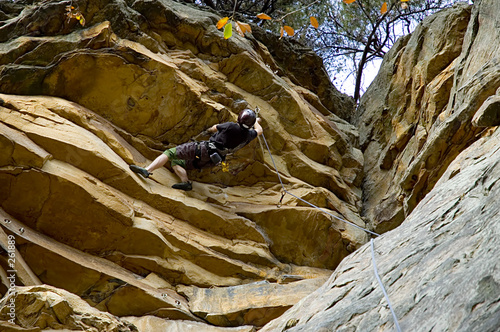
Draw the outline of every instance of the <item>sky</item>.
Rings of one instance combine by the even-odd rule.
[[[350,96],[354,96],[355,80],[355,74],[350,74],[346,71],[347,72],[336,73],[331,78],[333,83],[338,90]],[[363,72],[363,76],[361,94],[362,95],[367,89],[376,76],[382,63],[382,59],[378,59],[368,63]],[[468,0],[468,4],[473,4],[472,0]],[[451,2],[457,2],[460,0],[451,0]]]
[[[332,79],[333,83],[337,89],[341,92],[346,94],[350,96],[354,96],[355,81],[356,79],[355,74],[350,74],[346,72],[335,73],[335,80]],[[382,60],[378,59],[368,63],[363,72],[362,87],[361,95],[365,92],[378,73]]]

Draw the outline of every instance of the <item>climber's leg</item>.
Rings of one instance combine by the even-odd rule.
[[[174,149],[170,149],[166,151],[162,154],[157,157],[150,165],[145,168],[134,165],[130,165],[130,169],[134,172],[141,175],[146,178],[147,178],[151,175],[153,171],[163,166],[168,162],[172,155],[175,155],[175,149],[174,147]],[[174,150],[173,153],[169,150]]]
[[[179,165],[176,165],[172,167],[176,175],[180,178],[182,182],[189,182],[188,175],[187,177],[187,172],[183,167]]]
[[[163,153],[164,154],[159,155],[150,165],[146,167],[146,170],[151,173],[155,170],[159,168],[164,166],[169,160],[169,156],[167,154]]]

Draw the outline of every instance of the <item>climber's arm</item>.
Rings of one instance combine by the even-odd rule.
[[[195,137],[204,136],[210,136],[218,131],[217,128],[217,124],[203,131]]]
[[[260,116],[256,121],[254,125],[254,129],[257,133],[257,137],[258,136],[262,135],[263,131],[263,130],[260,124],[261,120]]]
[[[208,132],[211,134],[215,133],[219,130],[217,128],[218,124],[217,124],[215,125],[214,125],[206,130]]]

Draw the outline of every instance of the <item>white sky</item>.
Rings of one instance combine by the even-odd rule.
[[[342,92],[350,96],[354,96],[354,91],[356,78],[354,74],[349,75],[345,72],[343,72],[334,74],[336,79],[333,82],[337,89]],[[382,59],[378,59],[368,63],[365,68],[363,72],[363,78],[362,82],[361,95],[364,93],[378,73],[380,66],[382,62]]]
[[[355,81],[356,79],[355,74],[349,75],[347,72],[335,73],[335,80],[332,78],[333,83],[339,91],[348,95],[354,96]],[[365,92],[378,73],[380,66],[382,62],[382,59],[378,59],[368,63],[363,72],[363,78],[361,92],[361,96]],[[462,0],[463,1],[473,5],[472,0]],[[460,0],[449,0],[452,2],[459,2]]]

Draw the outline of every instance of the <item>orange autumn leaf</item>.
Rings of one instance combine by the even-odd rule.
[[[356,1],[357,0],[343,0],[344,3],[349,4],[350,4]]]
[[[295,33],[294,29],[292,27],[288,26],[284,26],[283,28],[286,32],[288,36],[293,36]]]
[[[261,13],[257,15],[258,18],[267,20],[271,20],[272,18],[266,14],[262,13]]]
[[[382,13],[380,14],[384,14],[386,13],[388,9],[387,4],[387,2],[384,2],[382,6],[380,12]]]
[[[282,38],[284,34],[284,30],[282,26],[280,29],[280,40]]]
[[[310,18],[311,25],[315,28],[317,29],[319,26],[319,24],[316,18],[312,16]]]
[[[236,23],[237,23],[238,32],[242,37],[247,32],[251,33],[252,32],[251,28],[249,24],[237,21]]]
[[[229,17],[225,17],[221,19],[220,19],[217,24],[217,29],[220,29],[225,26],[229,19]]]
[[[401,0],[401,2],[408,2],[410,0]]]
[[[244,37],[244,32],[243,32],[238,24],[236,24],[235,27],[238,34],[242,37]]]

